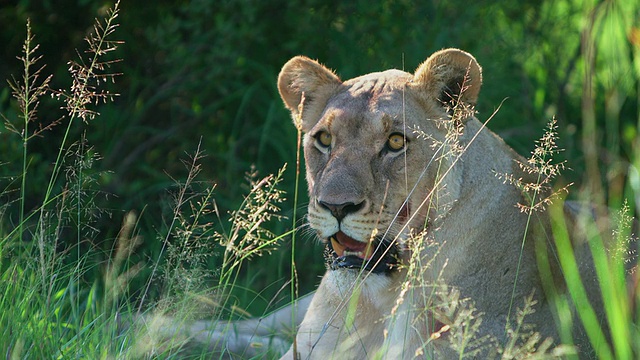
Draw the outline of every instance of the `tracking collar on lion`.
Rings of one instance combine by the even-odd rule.
[[[547,213],[534,214],[530,224],[527,215],[515,207],[525,200],[521,191],[499,179],[495,174],[508,174],[532,184],[537,180],[517,164],[526,162],[475,117],[473,109],[482,83],[482,70],[472,55],[457,49],[446,49],[433,54],[412,74],[397,70],[373,73],[345,81],[317,62],[301,55],[284,64],[278,79],[279,92],[295,123],[304,133],[304,152],[309,195],[308,222],[328,248],[328,269],[315,294],[298,329],[294,345],[283,359],[328,359],[411,358],[427,353],[440,358],[464,355],[483,357],[505,344],[516,307],[521,307],[525,298],[532,294],[537,301],[536,311],[526,319],[543,338],[557,335],[550,302],[545,297],[535,259],[535,241],[552,241]],[[482,321],[468,320],[478,326],[479,337],[489,336],[497,342],[487,347],[464,338],[442,309],[440,283],[457,290],[446,299],[472,298]],[[577,256],[586,285],[593,285],[594,274],[586,252],[575,242]],[[583,333],[577,325],[574,340],[580,348],[586,343]],[[587,291],[593,296],[595,309],[601,309],[596,286],[590,286]],[[552,283],[563,284],[564,280],[552,263]]]

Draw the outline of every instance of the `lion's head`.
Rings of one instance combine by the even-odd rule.
[[[394,268],[399,238],[412,231],[420,231],[437,217],[446,213],[456,200],[460,190],[461,176],[452,165],[455,139],[451,138],[452,127],[444,122],[464,122],[473,112],[468,110],[475,104],[482,81],[481,69],[473,56],[461,50],[449,49],[434,53],[412,74],[397,70],[369,74],[343,82],[332,72],[317,62],[301,56],[292,59],[284,65],[278,80],[279,91],[295,122],[304,131],[304,149],[309,195],[308,219],[311,226],[333,250],[332,268],[365,268],[374,272],[388,272]],[[441,181],[446,176],[446,185]]]

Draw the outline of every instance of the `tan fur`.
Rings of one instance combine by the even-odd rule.
[[[437,245],[425,248],[420,256],[425,262],[431,259],[430,268],[421,272],[420,284],[435,284],[441,281],[459,290],[462,297],[470,298],[483,316],[481,334],[490,334],[501,342],[505,339],[506,316],[513,296],[513,313],[532,292],[538,302],[535,313],[527,319],[544,336],[556,336],[554,319],[540,283],[534,251],[535,241],[552,241],[547,216],[543,213],[533,215],[515,288],[516,270],[528,217],[515,206],[524,201],[522,193],[512,185],[503,183],[495,174],[511,174],[532,182],[514,160],[524,160],[470,113],[458,119],[463,129],[456,143],[448,140],[445,122],[476,102],[482,81],[481,69],[473,56],[461,50],[447,49],[433,54],[412,74],[396,70],[370,74],[343,82],[331,71],[307,57],[295,57],[285,64],[278,79],[279,91],[287,107],[304,132],[304,149],[309,194],[308,221],[323,241],[339,230],[354,239],[367,243],[375,235],[382,235],[397,242],[405,262],[411,256],[410,235],[419,233]],[[325,359],[413,358],[416,353],[429,352],[448,358],[455,356],[446,344],[446,334],[438,341],[429,341],[431,334],[439,330],[430,316],[424,316],[421,306],[432,301],[421,291],[407,292],[400,302],[402,284],[408,279],[406,269],[388,274],[361,274],[356,270],[328,270],[317,290],[297,333],[296,342],[283,359]],[[363,204],[356,212],[348,213],[340,223],[322,204]],[[405,150],[398,152],[385,151],[386,142],[391,133],[404,133],[408,142]],[[329,132],[332,140],[330,148],[320,147],[314,137],[321,131]],[[408,203],[408,215],[401,215],[405,199]],[[448,105],[447,97],[458,100]]]

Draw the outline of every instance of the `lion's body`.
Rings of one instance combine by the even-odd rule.
[[[343,82],[323,65],[304,57],[295,57],[285,64],[278,79],[279,91],[296,124],[304,133],[304,150],[309,193],[308,222],[321,241],[327,244],[328,269],[313,297],[299,299],[296,312],[284,308],[267,317],[236,322],[226,326],[195,323],[190,336],[211,339],[216,348],[225,341],[227,353],[257,354],[254,342],[274,345],[277,352],[286,341],[286,330],[298,324],[295,340],[283,359],[385,359],[495,357],[495,352],[508,347],[519,318],[518,311],[532,295],[537,303],[524,321],[535,328],[521,327],[520,333],[534,331],[559,343],[554,299],[547,294],[550,284],[560,296],[566,296],[566,287],[556,255],[550,217],[547,211],[521,211],[517,204],[532,204],[550,194],[528,192],[512,183],[533,184],[540,182],[537,173],[528,168],[525,161],[475,117],[473,109],[482,83],[481,68],[470,54],[452,48],[433,54],[412,74],[396,70],[370,74]],[[599,321],[604,317],[588,245],[576,235],[571,240],[581,277]],[[572,336],[583,359],[592,353],[578,321],[574,320],[573,335],[564,330],[562,341]],[[569,233],[580,234],[571,216],[584,211],[570,204],[564,207]],[[548,262],[539,268],[539,261],[547,256]]]
[[[279,79],[280,92],[294,119],[305,133],[304,146],[310,199],[308,220],[320,239],[340,248],[358,247],[352,241],[367,243],[374,239],[391,239],[406,264],[412,249],[405,243],[411,234],[422,233],[422,238],[436,245],[421,248],[420,258],[429,268],[418,272],[419,279],[411,278],[406,268],[377,274],[336,266],[325,275],[298,330],[295,344],[284,359],[370,358],[413,358],[419,351],[449,354],[448,344],[438,345],[448,336],[439,319],[428,314],[434,302],[435,284],[442,282],[459,290],[461,297],[472,299],[483,319],[479,334],[492,336],[504,345],[507,332],[507,317],[510,310],[512,323],[517,309],[528,295],[533,294],[538,303],[526,321],[545,337],[556,335],[554,318],[540,282],[534,249],[535,241],[552,241],[546,213],[528,215],[515,206],[527,202],[521,190],[501,180],[499,174],[511,174],[525,182],[535,183],[537,177],[522,170],[518,163],[525,162],[496,135],[484,127],[465,107],[475,103],[481,82],[481,69],[470,54],[451,49],[436,53],[420,66],[414,75],[395,70],[372,74],[342,82],[331,72],[312,60],[302,57],[293,58],[284,66]],[[390,142],[395,133],[404,137],[399,150]],[[440,330],[441,340],[430,340],[432,334]],[[403,293],[403,284],[412,290]],[[426,283],[434,286],[431,290],[424,288]],[[449,108],[448,97],[455,100]]]

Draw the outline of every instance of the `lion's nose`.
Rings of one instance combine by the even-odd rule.
[[[357,204],[350,202],[339,204],[334,204],[322,201],[318,201],[319,205],[329,210],[334,217],[340,222],[341,222],[344,217],[349,214],[354,213],[362,209],[364,205],[364,201]]]

